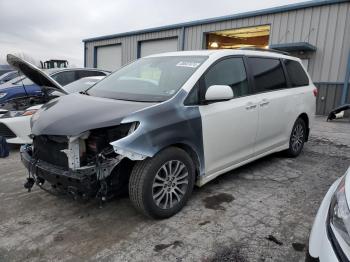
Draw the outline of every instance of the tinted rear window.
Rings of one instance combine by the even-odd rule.
[[[105,76],[106,74],[106,73],[98,71],[92,71],[84,70],[81,70],[77,71],[78,75],[78,79],[86,77],[95,76]]]
[[[284,60],[284,61],[286,68],[292,87],[296,87],[309,85],[309,80],[303,68],[302,67],[299,62],[291,60]]]
[[[255,86],[255,93],[265,92],[274,90],[283,89],[287,87],[286,81],[282,66],[280,60],[271,58],[261,58],[249,57],[248,60],[250,68],[254,78]]]
[[[77,80],[76,71],[65,71],[55,74],[52,76],[51,77],[61,85],[64,86],[72,82]]]

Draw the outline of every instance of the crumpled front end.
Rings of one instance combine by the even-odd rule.
[[[21,147],[21,157],[22,161],[29,172],[29,176],[25,185],[29,190],[35,184],[47,189],[46,183],[51,186],[50,190],[58,191],[67,193],[77,198],[88,198],[96,196],[102,200],[109,198],[119,191],[122,191],[128,176],[127,172],[131,169],[132,161],[127,159],[123,160],[125,156],[117,154],[110,143],[126,136],[135,129],[135,123],[129,123],[120,125],[113,127],[96,129],[74,136],[38,135],[33,137],[33,145],[26,145]],[[115,168],[123,162],[123,168]]]

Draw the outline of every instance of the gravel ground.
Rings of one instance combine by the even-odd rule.
[[[101,209],[95,201],[77,202],[65,197],[53,196],[35,187],[31,193],[27,193],[22,186],[27,174],[20,162],[18,150],[13,150],[10,158],[0,159],[0,261],[185,261],[303,261],[312,223],[320,202],[333,181],[344,173],[350,164],[350,123],[345,121],[325,122],[325,118],[317,118],[310,140],[306,145],[303,152],[298,158],[289,159],[279,154],[269,156],[241,168],[227,173],[201,188],[196,188],[187,206],[180,213],[169,219],[156,221],[146,218],[135,211],[127,197],[115,199],[109,202]]]

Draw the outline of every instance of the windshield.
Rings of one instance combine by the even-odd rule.
[[[69,84],[64,87],[65,90],[69,93],[74,93],[84,91],[91,87],[93,85],[97,82],[104,78],[104,77],[100,76],[102,77],[89,77],[80,79]]]
[[[14,75],[18,72],[14,71],[9,71],[11,72],[4,73],[4,74],[0,76],[0,80],[2,80],[7,79],[12,77],[12,79],[16,77],[16,75]]]
[[[94,85],[88,92],[90,95],[115,99],[137,101],[152,102],[165,101],[174,95],[197,69],[208,57],[206,56],[165,56],[163,57],[152,57],[140,59],[122,68]]]
[[[22,75],[19,76],[9,81],[9,83],[14,84],[14,85],[18,83],[23,79],[26,77]]]

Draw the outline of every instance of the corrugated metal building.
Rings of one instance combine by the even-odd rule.
[[[98,67],[106,69],[115,69],[138,58],[151,54],[170,51],[224,48],[235,48],[243,46],[268,46],[272,48],[287,51],[296,56],[300,57],[307,68],[312,78],[319,88],[319,94],[317,104],[317,114],[326,114],[334,107],[350,101],[349,83],[350,67],[350,0],[322,0],[320,1],[312,1],[227,16],[148,29],[98,37],[83,40],[85,46],[84,59],[85,66],[92,67]]]

